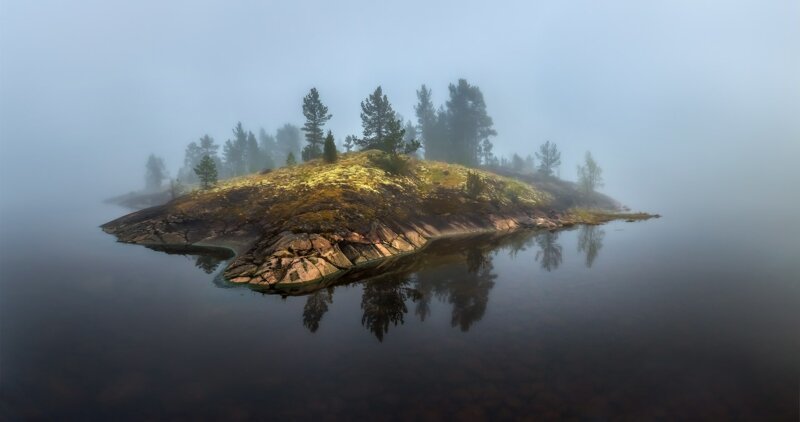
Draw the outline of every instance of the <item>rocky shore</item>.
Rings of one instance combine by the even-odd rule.
[[[565,202],[565,181],[556,193],[537,189],[536,185],[485,172],[481,172],[486,188],[480,195],[467,195],[462,187],[469,169],[449,164],[423,161],[411,162],[411,173],[401,176],[390,175],[372,165],[369,152],[352,155],[338,164],[313,163],[227,182],[211,191],[195,192],[162,205],[139,211],[102,225],[102,230],[114,235],[122,242],[146,245],[204,246],[226,247],[237,253],[223,273],[230,282],[289,293],[314,290],[347,273],[389,258],[418,251],[434,239],[448,236],[527,229],[553,230],[577,224],[597,224],[615,219],[638,220],[653,217],[647,214],[622,214],[612,199],[599,195],[590,198],[593,206],[604,205],[604,211],[574,208],[560,209],[552,205]]]

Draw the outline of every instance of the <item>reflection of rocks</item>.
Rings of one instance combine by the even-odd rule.
[[[543,269],[547,270],[548,272],[558,268],[562,261],[562,247],[557,243],[558,233],[554,232],[546,232],[536,236],[536,242],[540,249],[536,255],[536,260],[540,262]]]
[[[195,262],[195,266],[199,268],[205,272],[205,273],[210,274],[214,272],[224,260],[214,256],[210,255],[197,255]]]
[[[578,252],[584,252],[586,256],[585,266],[591,267],[603,245],[602,241],[605,233],[601,228],[597,226],[583,225],[580,230],[578,237]]]

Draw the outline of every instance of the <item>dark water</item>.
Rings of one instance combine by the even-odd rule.
[[[3,215],[0,298],[0,419],[241,419],[317,418],[444,419],[499,419],[524,418],[664,420],[689,419],[799,420],[800,414],[800,254],[795,240],[781,227],[754,227],[729,221],[710,223],[686,214],[640,223],[618,223],[553,233],[524,233],[440,242],[424,253],[381,268],[383,275],[325,289],[307,296],[281,297],[228,286],[217,277],[224,255],[194,257],[170,254],[118,243],[95,227],[124,212],[117,207],[66,207],[43,218],[21,210]]]

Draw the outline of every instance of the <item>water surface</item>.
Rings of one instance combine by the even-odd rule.
[[[37,417],[69,419],[167,419],[364,418],[401,419],[545,417],[587,419],[699,419],[798,420],[800,401],[800,292],[796,242],[778,228],[734,226],[725,222],[700,224],[689,214],[636,223],[619,222],[558,232],[530,232],[441,241],[424,252],[377,268],[370,278],[354,280],[302,296],[269,295],[225,283],[219,276],[227,256],[170,254],[118,243],[96,227],[126,211],[113,206],[85,206],[66,208],[46,219],[44,211],[7,212],[4,216],[0,270],[0,416],[7,420]]]

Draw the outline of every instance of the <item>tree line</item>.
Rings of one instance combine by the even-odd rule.
[[[456,163],[471,167],[504,167],[520,173],[536,173],[553,178],[560,163],[560,153],[555,143],[548,141],[541,145],[535,159],[530,154],[523,158],[515,152],[510,159],[496,156],[491,138],[497,135],[480,88],[461,78],[456,83],[448,85],[448,99],[437,108],[433,102],[433,91],[424,84],[416,91],[417,103],[414,108],[417,122],[403,122],[380,85],[361,102],[362,136],[347,135],[342,144],[344,151],[375,149],[383,151],[394,157],[404,154],[414,154],[421,148],[426,159]],[[322,158],[328,162],[336,162],[339,152],[331,130],[325,131],[325,125],[333,116],[323,102],[318,89],[312,88],[302,100],[302,113],[306,121],[301,128],[288,123],[271,134],[260,128],[257,136],[238,122],[231,131],[233,136],[220,146],[207,134],[186,146],[183,166],[173,184],[198,183],[205,188],[212,186],[218,180],[296,164],[299,158],[306,161]],[[601,185],[600,168],[588,152],[584,164],[578,168],[579,185],[590,191]],[[168,177],[161,159],[151,155],[147,162],[146,185],[148,189],[158,189]]]

